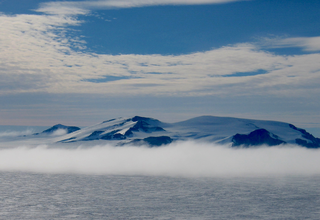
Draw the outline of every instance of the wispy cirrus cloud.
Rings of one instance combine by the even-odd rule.
[[[23,15],[19,16],[1,16],[4,25],[0,27],[2,33],[0,46],[1,52],[0,57],[3,62],[0,69],[1,81],[1,93],[39,92],[58,93],[93,93],[111,95],[139,95],[144,94],[190,96],[228,94],[246,94],[254,92],[259,93],[264,92],[271,93],[276,91],[278,95],[282,92],[287,94],[308,93],[312,90],[319,92],[318,86],[320,65],[316,60],[320,59],[319,54],[312,54],[297,56],[285,56],[275,55],[259,49],[255,45],[249,43],[232,45],[202,52],[178,55],[161,55],[157,54],[149,55],[130,54],[122,55],[97,54],[85,52],[77,52],[71,49],[72,41],[58,29],[64,29],[66,25],[78,25],[79,21],[67,16],[53,15]],[[236,74],[264,70],[266,74]],[[105,80],[109,78],[120,80]]]
[[[48,84],[55,78],[54,73],[50,70],[50,66],[57,65],[58,59],[61,63],[66,54],[72,53],[71,45],[81,43],[75,38],[71,39],[65,35],[67,26],[74,25],[79,25],[79,21],[70,16],[32,15],[25,15],[25,14],[10,16],[2,14],[0,17],[0,33],[1,31],[0,40],[1,56],[0,70],[1,80],[0,78],[1,92],[17,92],[34,91],[46,89]]]
[[[303,49],[304,51],[313,52],[320,51],[320,36],[315,36],[317,37],[303,37],[283,38],[267,38],[263,39],[262,45],[266,47],[273,48],[278,48],[295,47],[299,47]]]
[[[128,1],[97,1],[91,2],[85,1],[83,2],[53,2],[42,5],[39,10],[53,6],[66,6],[61,8],[62,14],[55,13],[40,15],[18,15],[12,16],[0,15],[0,33],[0,60],[0,94],[33,92],[94,94],[117,95],[138,95],[142,94],[188,96],[214,95],[227,94],[238,95],[255,93],[260,94],[292,95],[319,94],[320,53],[291,56],[276,55],[262,49],[257,45],[250,43],[235,44],[202,52],[195,52],[190,54],[172,55],[164,55],[154,54],[148,55],[130,54],[116,55],[91,53],[84,50],[76,51],[72,49],[76,47],[85,47],[85,42],[75,37],[68,37],[69,26],[81,25],[81,21],[74,16],[74,12],[79,13],[86,13],[85,9],[77,8],[81,4],[108,4],[124,4]],[[172,1],[176,4],[215,3],[229,2],[227,1]],[[300,45],[317,45],[318,38],[301,38]],[[129,1],[142,5],[147,3],[160,5],[159,1]],[[76,6],[77,12],[72,10],[72,4]],[[71,9],[70,13],[65,13],[65,9]],[[283,42],[290,42],[290,39],[283,39]],[[252,74],[258,71],[265,74]]]
[[[93,1],[58,1],[45,3],[41,4],[40,8],[35,11],[51,14],[83,14],[88,13],[89,10],[105,9],[120,8],[124,8],[141,7],[163,5],[189,5],[212,4],[220,4],[233,2],[240,1],[249,1],[247,0],[97,0]]]

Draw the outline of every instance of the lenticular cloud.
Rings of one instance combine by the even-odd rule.
[[[78,148],[74,149],[58,148],[54,148],[46,146],[39,146],[34,148],[24,147],[5,149],[0,150],[0,171],[38,172],[39,173],[68,173],[87,174],[110,175],[155,175],[185,177],[206,177],[261,176],[304,175],[320,175],[320,150],[311,150],[295,146],[287,147],[268,147],[236,149],[224,146],[191,142],[180,142],[164,147],[155,148],[139,147],[129,147],[97,146],[89,148]]]

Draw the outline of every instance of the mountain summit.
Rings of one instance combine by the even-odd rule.
[[[128,144],[133,145],[140,145],[159,146],[168,144],[177,141],[193,140],[205,142],[211,142],[221,144],[228,144],[233,147],[252,147],[262,145],[273,146],[283,144],[294,144],[309,148],[320,148],[320,139],[315,137],[304,129],[298,128],[291,124],[274,121],[256,120],[226,117],[204,116],[193,118],[185,121],[174,123],[165,123],[156,119],[138,116],[130,118],[119,118],[108,120],[98,124],[80,129],[75,127],[57,125],[44,131],[43,133],[57,129],[67,128],[66,134],[60,136],[55,139],[56,142],[63,143],[97,141],[105,143],[110,143],[120,146]]]

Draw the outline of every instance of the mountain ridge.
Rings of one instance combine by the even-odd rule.
[[[54,142],[63,143],[72,143],[76,142],[83,143],[91,141],[99,141],[105,143],[110,143],[118,146],[129,145],[147,145],[152,147],[165,145],[176,141],[197,140],[195,141],[210,142],[220,144],[228,144],[233,147],[253,147],[262,145],[273,146],[283,144],[294,144],[308,148],[320,148],[320,139],[315,137],[303,129],[288,123],[275,121],[248,119],[205,115],[174,123],[165,123],[153,118],[137,116],[129,118],[114,118],[92,126],[86,127],[81,129],[73,126],[56,125],[39,134],[48,133],[58,127],[64,126],[67,130],[66,134],[55,138]]]

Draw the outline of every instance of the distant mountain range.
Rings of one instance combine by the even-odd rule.
[[[131,118],[119,118],[113,119],[91,126],[83,128],[58,124],[42,132],[32,135],[43,139],[44,138],[54,136],[54,142],[61,143],[72,143],[76,142],[83,143],[91,141],[96,141],[106,143],[111,143],[118,146],[127,145],[140,145],[159,146],[168,144],[177,141],[193,140],[221,144],[228,144],[234,147],[252,147],[262,145],[273,146],[283,144],[294,144],[309,148],[320,148],[320,139],[315,137],[303,129],[295,127],[294,125],[282,122],[245,119],[226,117],[204,116],[193,118],[185,121],[174,123],[165,123],[153,118],[136,116]]]

